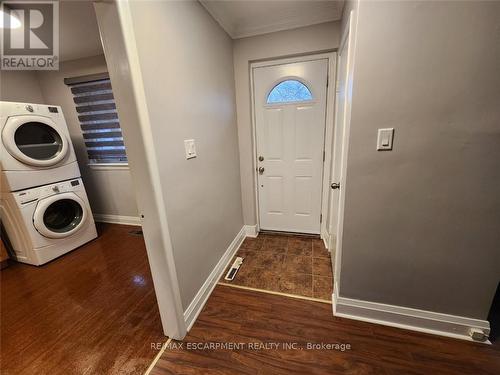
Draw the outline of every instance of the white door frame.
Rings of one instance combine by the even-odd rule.
[[[344,215],[345,195],[347,186],[346,181],[347,164],[351,117],[352,93],[352,87],[355,53],[356,33],[357,19],[355,10],[351,10],[348,21],[345,28],[342,33],[339,49],[340,52],[347,42],[348,49],[347,54],[346,73],[345,71],[346,79],[345,83],[346,91],[345,99],[344,117],[335,126],[344,126],[340,170],[341,187],[340,185],[338,203],[338,216],[337,229],[335,235],[335,251],[334,282],[333,301],[336,301],[339,295],[340,287],[340,282],[342,247]],[[334,202],[332,199],[330,210],[334,210]],[[329,234],[332,234],[332,222],[330,222]]]
[[[149,116],[131,15],[129,1],[106,2],[94,2],[94,6],[108,69],[114,90],[114,94],[128,156],[130,170],[134,183],[136,197],[140,213],[147,253],[164,334],[173,339],[183,339],[187,331],[187,325],[184,316],[169,230],[165,206]]]
[[[251,63],[249,72],[250,76],[251,114],[252,138],[253,145],[252,150],[253,158],[252,162],[254,189],[254,200],[257,223],[257,233],[260,229],[260,219],[257,168],[257,144],[256,131],[255,108],[255,100],[253,70],[256,68],[293,63],[303,62],[324,59],[328,59],[328,68],[327,77],[329,83],[327,89],[324,146],[325,157],[323,165],[321,203],[321,213],[322,217],[320,229],[321,238],[328,244],[329,242],[326,224],[326,215],[328,211],[328,201],[329,185],[331,166],[331,160],[334,120],[334,109],[335,91],[336,73],[336,52],[312,54],[288,58],[279,58]]]

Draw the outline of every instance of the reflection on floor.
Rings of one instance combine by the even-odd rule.
[[[487,345],[389,327],[332,316],[332,305],[217,285],[193,327],[184,340],[183,347],[171,345],[162,355],[149,375],[185,374],[248,375],[336,374],[367,375],[484,375],[500,374],[500,344]],[[234,345],[228,346],[213,347],[217,343]]]
[[[129,235],[130,231],[141,228],[117,225],[98,225],[99,238],[41,267],[37,267],[16,263],[1,271],[1,340],[2,374],[143,374],[157,353],[150,343],[165,342],[163,333],[144,243],[142,236]]]
[[[238,251],[236,255],[245,258],[234,280],[230,281],[224,280],[225,273],[223,274],[222,283],[296,295],[321,299],[331,301],[333,281],[330,254],[320,239],[302,236],[290,236],[270,234],[261,234],[256,238],[246,238]]]

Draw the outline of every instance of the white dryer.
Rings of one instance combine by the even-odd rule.
[[[0,204],[0,212],[3,224],[15,254],[16,259],[21,262],[36,265],[41,265],[74,249],[97,237],[95,225],[83,183],[81,178],[70,180],[20,191],[2,193]]]
[[[80,172],[69,134],[66,122],[62,112],[61,107],[44,105],[8,102],[0,102],[0,125],[2,148],[0,168],[1,172],[1,190],[5,192],[15,191],[73,178],[80,177]]]

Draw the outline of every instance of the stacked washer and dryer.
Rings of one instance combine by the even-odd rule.
[[[7,102],[0,102],[1,162],[1,187],[0,208],[1,220],[16,259],[21,262],[36,265],[41,265],[74,249],[97,237],[95,225],[66,123],[60,107],[43,105]]]

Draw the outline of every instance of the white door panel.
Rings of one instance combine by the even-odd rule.
[[[335,283],[334,292],[339,294],[340,286],[337,282],[340,278],[341,268],[342,245],[344,214],[344,207],[346,187],[347,158],[348,154],[350,127],[351,99],[352,97],[353,77],[354,55],[352,52],[356,37],[356,13],[352,10],[349,15],[348,26],[341,38],[340,47],[338,53],[338,64],[336,94],[336,106],[334,140],[334,146],[332,168],[331,182],[340,184],[339,188],[331,190],[330,201],[330,215],[329,220],[330,244],[335,244],[335,255],[332,259],[334,271],[334,277]]]
[[[257,174],[260,229],[310,233],[320,233],[320,223],[326,101],[326,87],[328,67],[328,59],[316,60],[253,68],[257,154],[257,158],[262,155],[263,161],[256,160],[257,168],[264,168],[263,172]],[[312,96],[303,95],[301,100],[294,100],[295,96],[288,96],[288,91],[282,94],[289,100],[283,102],[267,103],[268,95],[276,85],[288,80],[300,82],[306,86]]]
[[[341,171],[342,153],[344,138],[344,118],[346,101],[347,57],[347,50],[348,44],[344,43],[338,55],[337,87],[336,88],[336,105],[335,124],[333,141],[334,141],[333,147],[332,160],[331,182],[339,183],[341,179]],[[330,205],[328,223],[331,242],[336,241],[338,227],[339,213],[339,190],[330,189]]]

